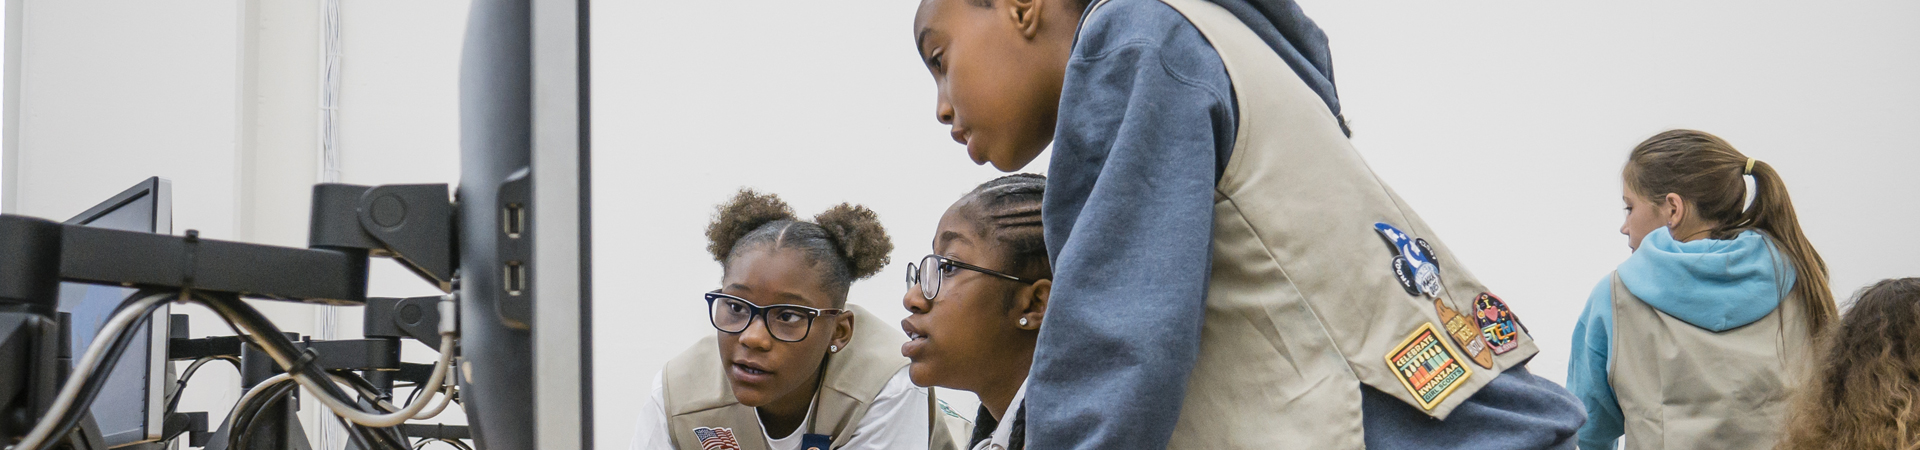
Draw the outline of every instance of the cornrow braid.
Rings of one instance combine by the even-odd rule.
[[[1052,274],[1044,240],[1041,208],[1046,182],[1044,175],[1021,173],[1001,177],[980,185],[966,195],[971,205],[967,216],[978,228],[979,233],[1003,245],[1005,258],[1000,264],[1019,276],[1038,278],[1051,278]]]
[[[834,307],[843,307],[852,281],[872,276],[887,264],[893,245],[875,213],[863,206],[840,204],[816,216],[812,222],[800,220],[786,203],[773,194],[765,194],[749,189],[743,189],[729,201],[719,206],[707,230],[710,254],[728,271],[732,260],[747,251],[766,247],[802,250],[820,271],[822,284],[834,298]]]

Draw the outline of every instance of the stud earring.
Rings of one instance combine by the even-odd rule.
[[[1029,321],[1028,319],[1023,317],[1018,320],[1018,325],[1023,327],[1028,325]]]
[[[833,353],[837,353],[839,349],[840,348],[836,345],[830,345],[829,351]]]

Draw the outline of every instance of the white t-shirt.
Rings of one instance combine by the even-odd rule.
[[[852,435],[841,449],[848,450],[889,450],[926,448],[929,439],[927,391],[913,384],[906,369],[902,368],[888,382],[874,400],[866,415],[855,427]],[[641,412],[630,450],[699,450],[695,449],[677,449],[674,445],[664,404],[664,371],[654,379],[651,395]],[[811,413],[791,435],[781,437],[767,436],[763,423],[760,429],[774,450],[800,450],[801,439],[812,419]]]

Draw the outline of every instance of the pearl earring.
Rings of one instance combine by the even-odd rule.
[[[838,349],[840,348],[836,345],[830,345],[830,352],[837,353]]]
[[[1028,325],[1029,321],[1028,319],[1023,317],[1018,320],[1018,325],[1023,327]]]

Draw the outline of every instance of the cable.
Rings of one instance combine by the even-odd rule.
[[[363,399],[370,399],[374,401],[383,401],[390,398],[390,394],[386,392],[382,392],[364,377],[359,374],[344,370],[329,374],[331,377],[352,387],[358,392]]]
[[[412,404],[419,394],[426,391],[424,386],[415,385],[413,391],[409,395],[406,401],[407,404]]]
[[[276,327],[256,310],[236,298],[196,295],[195,299],[211,307],[239,331],[244,331],[305,389],[316,394],[315,398],[338,415],[352,422],[373,427],[385,428],[401,424],[425,410],[433,394],[392,413],[384,414],[370,413],[348,403],[350,399],[338,386],[324,381],[324,372],[306,362],[292,344]],[[440,386],[450,370],[456,332],[451,321],[443,321],[440,331],[442,338],[440,349],[441,355],[425,385]],[[454,307],[454,296],[444,296],[440,306],[446,314],[451,314]]]
[[[168,399],[165,411],[169,413],[176,411],[188,381],[203,364],[216,360],[223,360],[231,363],[238,372],[240,368],[240,362],[237,357],[224,356],[214,356],[202,357],[195,360],[185,369],[176,384],[174,394]]]
[[[103,326],[81,357],[40,422],[19,442],[6,448],[10,450],[41,450],[52,438],[69,432],[79,421],[98,394],[112,368],[133,339],[140,324],[146,323],[152,313],[165,303],[169,297],[183,294],[140,291],[129,297],[138,299],[123,303]]]
[[[297,389],[297,384],[283,381],[270,385],[264,383],[260,386],[270,386],[268,393],[264,394],[256,403],[237,410],[232,416],[238,418],[244,417],[243,420],[235,421],[228,431],[228,450],[238,450],[245,447],[250,443],[256,423],[269,411],[274,410],[273,406],[285,399],[290,398]]]
[[[412,446],[412,450],[419,450],[424,448],[429,444],[437,442],[448,444],[458,449],[465,450],[473,450],[473,448],[462,442],[454,439],[440,438],[421,438]]]

